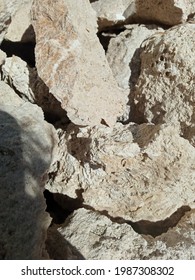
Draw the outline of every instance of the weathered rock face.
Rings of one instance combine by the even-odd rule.
[[[0,66],[4,63],[6,58],[6,54],[1,50],[0,51]]]
[[[12,18],[15,14],[21,7],[27,3],[28,3],[33,0],[11,0],[13,1],[7,0],[1,0],[0,5],[0,45],[4,38],[8,28],[11,23],[12,19]]]
[[[188,212],[176,226],[160,236],[153,238],[149,236],[140,235],[135,232],[129,224],[120,224],[113,222],[105,216],[89,210],[79,209],[72,214],[66,221],[66,222],[56,229],[59,235],[55,234],[56,238],[52,240],[48,240],[48,246],[50,249],[50,253],[54,259],[64,258],[65,254],[67,259],[73,259],[76,254],[76,259],[114,259],[193,259],[195,252],[194,250],[195,242],[194,238],[195,232],[194,226],[195,222],[195,215],[194,211]],[[62,241],[60,240],[59,236],[63,237],[67,245],[64,251],[64,255],[59,255],[60,250],[55,248],[61,248]],[[75,252],[77,249],[77,254],[73,253],[73,247]],[[49,232],[53,232],[51,228]]]
[[[6,58],[2,66],[1,72],[3,80],[14,88],[23,100],[39,105],[43,110],[46,116],[51,115],[57,119],[65,117],[66,115],[64,111],[61,107],[59,103],[54,96],[50,94],[48,88],[39,77],[35,68],[28,67],[26,62],[16,56],[11,56],[13,57]]]
[[[6,40],[14,41],[27,42],[35,42],[35,35],[31,26],[31,19],[30,12],[33,0],[28,0],[24,1],[17,1],[22,3],[21,4],[14,15],[12,17],[11,22],[9,26],[6,34],[5,37]],[[14,1],[9,1],[12,2]]]
[[[0,130],[0,155],[1,153],[0,162],[0,233],[1,237],[0,244],[0,259],[37,259],[46,258],[45,245],[46,231],[50,223],[49,215],[45,211],[46,206],[43,194],[43,190],[46,178],[46,173],[52,159],[53,150],[55,143],[55,132],[52,126],[47,123],[43,120],[43,114],[41,110],[37,105],[33,105],[19,98],[8,85],[1,81],[0,84],[0,121],[1,125]]]
[[[67,112],[68,116],[73,123],[80,125],[95,125],[104,122],[111,126],[116,122],[116,118],[122,114],[125,101],[121,90],[119,89],[106,60],[103,48],[100,45],[96,33],[96,18],[88,0],[81,1],[71,0],[66,1],[62,0],[55,1],[47,0],[35,0],[33,7],[33,25],[35,30],[37,43],[36,48],[36,65],[40,76],[49,88],[51,93],[60,101],[62,106]]]
[[[195,146],[195,141],[194,137],[195,133],[195,92],[194,87],[195,65],[195,59],[192,50],[194,48],[195,24],[189,24],[189,23],[174,27],[161,34],[157,34],[145,41],[142,46],[143,50],[141,54],[141,73],[138,80],[134,95],[135,112],[133,112],[136,121],[140,121],[143,120],[156,123],[172,123],[175,127],[179,121],[181,128],[181,133]]]
[[[119,1],[111,0],[106,0],[108,1],[102,0],[98,0],[100,1],[94,1],[91,3],[92,7],[96,12],[98,20],[98,24],[99,30],[105,29],[112,26],[117,25],[119,25],[125,22],[126,18],[124,14],[128,7],[128,18],[130,15],[130,10],[132,16],[135,12],[135,0],[117,0]]]
[[[50,171],[53,175],[47,187],[51,192],[59,192],[67,195],[73,198],[77,197],[77,193],[82,193],[83,203],[99,211],[106,211],[111,217],[121,217],[126,220],[137,221],[142,220],[156,221],[165,219],[178,209],[184,205],[193,205],[194,198],[193,198],[195,174],[194,173],[195,151],[188,141],[179,136],[178,130],[171,126],[165,126],[146,124],[138,125],[134,124],[124,125],[118,123],[113,129],[108,127],[80,128],[71,125],[67,130],[66,134],[59,130],[59,155]]]
[[[163,32],[163,29],[155,25],[144,25],[132,24],[130,25],[126,25],[126,30],[110,40],[108,47],[107,54],[107,58],[110,66],[117,81],[119,86],[125,89],[132,88],[139,75],[140,69],[140,56],[141,48],[140,46],[143,41],[157,32]]]
[[[118,1],[112,0],[101,0],[97,1],[91,1],[91,4],[97,14],[99,30],[104,30],[111,27],[127,23],[148,23],[148,22],[164,24],[170,26],[176,25],[185,22],[192,17],[195,12],[195,4],[193,0],[162,0],[164,1],[148,0],[143,1],[141,0],[122,0]]]

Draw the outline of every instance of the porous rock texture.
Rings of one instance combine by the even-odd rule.
[[[136,85],[135,91],[133,94],[134,101],[131,108],[135,107],[132,113],[134,120],[138,122],[143,121],[152,122],[156,124],[163,123],[170,123],[175,127],[179,122],[181,129],[181,134],[191,142],[195,146],[195,84],[194,80],[195,72],[195,57],[193,52],[195,41],[195,24],[189,23],[188,23],[172,27],[172,28],[161,34],[156,33],[142,44],[141,61],[141,72]]]
[[[0,4],[0,235],[0,259],[7,259],[160,259],[195,259],[195,200],[194,196],[195,166],[194,91],[195,2],[191,0],[152,1],[126,0],[55,0],[18,0],[2,0]]]
[[[50,191],[63,193],[73,198],[77,197],[77,193],[82,193],[83,203],[99,211],[106,211],[110,216],[115,217],[119,216],[124,219],[134,221],[145,220],[154,221],[163,220],[170,216],[179,208],[184,205],[194,205],[194,185],[195,175],[194,171],[195,165],[195,151],[188,141],[179,136],[178,129],[171,126],[147,124],[138,125],[134,124],[124,125],[117,123],[113,129],[105,126],[89,128],[89,127],[81,128],[71,125],[67,129],[65,135],[60,128],[58,132],[59,138],[59,156],[51,168],[50,172],[55,175],[51,176],[50,184],[46,186]]]
[[[163,32],[163,29],[156,25],[130,24],[132,25],[125,25],[126,30],[122,32],[116,37],[111,39],[109,43],[106,55],[110,66],[117,81],[119,86],[125,89],[132,89],[140,73],[140,61],[141,43],[149,37],[158,32]]]
[[[108,65],[103,48],[100,45],[96,35],[97,27],[95,13],[91,7],[88,0],[59,0],[55,1],[49,0],[35,0],[33,7],[33,24],[35,31],[37,44],[35,49],[36,59],[36,64],[39,75],[49,88],[51,93],[60,101],[62,106],[67,112],[68,116],[72,122],[78,125],[95,125],[104,122],[109,125],[113,125],[116,121],[117,117],[123,113],[123,107],[125,103],[125,99],[122,92],[118,87],[116,82]]]
[[[51,221],[49,214],[45,212],[46,206],[43,196],[43,192],[47,170],[52,160],[53,149],[55,145],[55,131],[52,126],[44,121],[42,111],[37,105],[33,105],[20,99],[10,87],[0,80],[0,83],[0,155],[0,233],[1,237],[0,244],[0,259],[37,259],[48,258],[45,248],[46,231]]]
[[[66,257],[66,259],[91,259],[100,260],[141,259],[157,259],[161,260],[170,259],[194,259],[195,249],[195,230],[194,226],[195,220],[195,211],[188,211],[177,225],[161,235],[155,238],[149,236],[137,234],[129,224],[125,223],[122,224],[113,222],[105,216],[90,210],[83,209],[79,209],[72,214],[65,222],[58,227],[54,226],[49,229],[49,237],[47,242],[50,252],[54,259],[60,259]],[[66,243],[64,250],[59,250],[62,236]]]

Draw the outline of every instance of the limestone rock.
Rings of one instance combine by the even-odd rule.
[[[141,220],[146,220],[154,222],[165,219],[173,214],[179,208],[185,205],[192,207],[194,204],[194,185],[195,175],[194,171],[195,165],[195,151],[188,141],[179,136],[178,128],[172,126],[145,124],[137,125],[132,123],[128,125],[124,125],[117,123],[114,128],[103,127],[105,126],[89,128],[91,127],[80,128],[70,124],[65,134],[62,130],[58,130],[59,139],[58,148],[58,154],[50,171],[50,179],[45,187],[53,193],[58,192],[74,198],[82,195],[83,203],[96,210],[106,212],[112,217],[118,217],[135,222]]]
[[[132,14],[132,8],[130,5],[124,13],[124,17],[126,17],[128,21],[145,22],[143,23],[150,22],[161,23],[167,25],[173,26],[187,21],[189,16],[193,13],[195,12],[195,8],[194,1],[192,0],[188,1],[184,0],[171,0],[173,1],[167,0],[160,1],[152,0],[148,0],[144,1],[140,0],[136,0],[134,1],[135,9],[135,14]]]
[[[45,211],[46,206],[43,194],[47,170],[50,165],[55,144],[55,131],[52,126],[44,121],[42,110],[37,106],[24,101],[16,95],[10,87],[0,80],[0,136],[1,134],[0,143],[0,216],[0,233],[1,237],[0,244],[0,259],[36,259],[47,258],[45,248],[46,231],[50,223],[49,215]]]
[[[8,28],[7,33],[5,36],[5,39],[14,42],[18,41],[23,42],[35,42],[35,35],[33,29],[31,25],[31,19],[30,12],[33,0],[28,0],[23,3],[23,5],[21,5],[13,16],[12,19],[11,23]]]
[[[129,25],[126,25],[126,30],[110,40],[108,47],[107,54],[107,58],[110,66],[117,81],[119,86],[125,89],[131,89],[139,75],[140,67],[140,59],[139,57],[141,50],[140,46],[143,41],[157,32],[163,32],[163,29],[155,25],[144,25],[133,24]]]
[[[40,78],[44,81],[49,88],[50,92],[60,101],[62,106],[67,112],[68,116],[72,122],[78,125],[95,125],[103,122],[109,125],[113,125],[116,121],[117,117],[123,113],[123,107],[125,103],[123,91],[119,89],[110,69],[103,50],[96,35],[97,28],[95,14],[88,0],[59,0],[55,1],[49,0],[34,0],[32,15],[34,28],[36,35],[36,64]]]
[[[179,121],[181,128],[181,133],[186,138],[195,146],[195,89],[194,85],[195,67],[195,58],[193,53],[195,33],[195,24],[186,23],[172,28],[161,34],[157,34],[145,41],[142,47],[143,50],[141,54],[141,72],[134,93],[134,104],[131,105],[136,107],[132,113],[135,116],[134,121],[138,122],[145,121],[154,122],[155,124],[162,123],[172,123],[175,127]]]
[[[132,16],[135,12],[135,0],[117,0],[119,1],[113,0],[100,0],[98,1],[93,1],[91,4],[93,9],[96,11],[98,20],[98,24],[99,30],[103,30],[104,29],[115,25],[119,25],[125,22],[126,18],[124,14],[128,7],[128,18],[130,15],[130,8],[131,10]]]
[[[79,209],[72,214],[62,225],[55,229],[58,233],[58,235],[53,236],[53,240],[47,240],[51,256],[55,259],[62,259],[63,257],[67,259],[74,259],[73,248],[85,259],[103,260],[108,259],[127,259],[131,260],[138,259],[167,259],[195,259],[195,252],[194,248],[195,244],[195,214],[194,210],[186,214],[178,224],[178,225],[159,236],[155,238],[138,234],[133,230],[131,226],[125,223],[124,224],[120,224],[113,222],[105,216],[89,210]],[[61,252],[62,245],[62,237],[68,246]],[[48,231],[52,234],[52,228]],[[79,254],[77,254],[77,259],[79,259]]]
[[[5,61],[6,57],[6,53],[1,50],[0,51],[0,67]]]
[[[61,107],[59,103],[54,96],[49,93],[49,89],[39,77],[37,73],[36,68],[31,68],[27,66],[27,63],[20,58],[16,56],[11,56],[13,57],[6,58],[1,70],[2,78],[5,82],[9,84],[13,87],[23,100],[36,104],[42,108],[46,116],[50,115],[54,118],[62,118],[66,116],[65,112]]]

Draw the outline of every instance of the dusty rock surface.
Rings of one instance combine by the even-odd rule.
[[[195,89],[194,85],[195,67],[195,59],[192,50],[194,48],[195,28],[195,24],[188,23],[174,27],[161,34],[154,34],[154,36],[145,41],[142,47],[143,50],[141,54],[141,72],[136,85],[134,96],[135,112],[133,112],[135,118],[138,122],[143,120],[155,123],[171,123],[175,126],[179,123],[181,127],[181,133],[186,138],[194,145],[195,143],[194,137],[195,133]]]
[[[195,224],[195,215],[194,211],[187,212],[180,222],[174,227],[170,229],[165,233],[155,238],[149,236],[137,234],[128,223],[120,224],[112,221],[105,216],[89,210],[79,209],[72,214],[66,221],[65,223],[58,227],[54,227],[49,230],[50,234],[54,237],[51,241],[50,237],[47,242],[50,252],[54,259],[63,258],[65,255],[67,259],[98,259],[103,260],[108,259],[131,259],[156,259],[193,259],[195,251],[195,242],[194,238],[195,234],[194,222]],[[59,255],[60,251],[56,249],[62,246],[60,236],[66,241],[66,247],[64,248],[63,255]]]
[[[195,133],[194,90],[195,62],[194,58],[195,34],[195,2],[191,0],[154,1],[126,0],[55,0],[1,0],[0,5],[0,233],[0,259],[121,259],[195,259],[195,171]]]
[[[119,216],[127,220],[135,221],[142,220],[157,221],[168,217],[179,208],[184,205],[193,204],[194,198],[193,196],[195,175],[194,171],[195,153],[194,148],[190,145],[188,141],[179,136],[178,129],[171,126],[165,126],[145,124],[139,125],[134,124],[124,125],[118,123],[113,129],[104,126],[91,128],[88,127],[80,128],[70,125],[65,135],[59,129],[59,156],[50,170],[51,174],[56,174],[51,178],[50,183],[47,187],[50,191],[63,193],[73,198],[77,197],[78,190],[82,192],[83,203],[99,211],[106,211],[110,216],[115,217]]]
[[[0,152],[1,156],[0,173],[0,233],[1,237],[0,244],[0,259],[34,259],[47,258],[47,254],[45,248],[46,231],[51,221],[49,214],[45,212],[46,206],[43,196],[43,190],[46,178],[46,173],[52,159],[53,150],[55,142],[55,131],[52,126],[47,123],[43,120],[43,114],[41,110],[38,106],[22,101],[7,84],[1,81],[0,84],[0,121],[1,125],[0,130]]]
[[[155,25],[132,24],[130,25],[125,25],[126,30],[110,40],[108,47],[107,53],[106,55],[110,66],[117,81],[119,86],[125,89],[132,88],[134,85],[139,75],[140,67],[140,61],[141,43],[149,37],[158,32],[163,32],[163,29]]]
[[[34,42],[35,40],[35,35],[31,26],[31,18],[30,13],[33,0],[28,0],[24,1],[21,1],[20,0],[21,4],[14,15],[12,17],[11,22],[9,26],[6,34],[5,37],[6,40],[14,41],[27,42]],[[14,1],[9,1],[12,2]]]
[[[54,2],[50,0],[35,0],[33,7],[33,25],[35,30],[37,43],[35,52],[36,54],[36,65],[40,76],[49,88],[51,93],[60,101],[62,106],[67,112],[68,116],[72,122],[78,125],[94,125],[104,122],[112,126],[116,121],[117,117],[123,113],[124,98],[122,92],[117,86],[117,84],[108,65],[103,49],[100,45],[96,33],[97,29],[95,13],[87,0],[82,1],[70,0],[66,1],[60,0]],[[52,9],[44,8],[48,6]]]

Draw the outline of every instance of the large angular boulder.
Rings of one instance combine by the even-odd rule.
[[[61,103],[71,121],[78,125],[93,125],[103,123],[109,125],[113,125],[116,121],[117,117],[123,113],[124,95],[118,87],[107,62],[104,51],[96,35],[97,27],[95,14],[88,0],[59,0],[55,1],[49,0],[35,0],[33,5],[32,16],[37,42],[35,51],[36,57],[36,64],[40,78],[45,82],[51,92]]]

